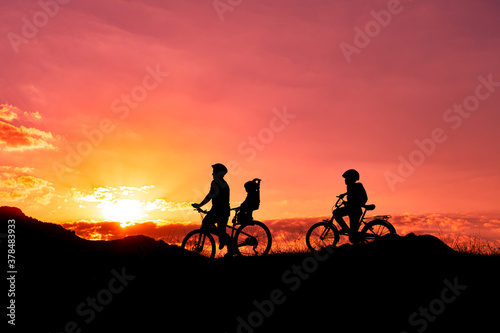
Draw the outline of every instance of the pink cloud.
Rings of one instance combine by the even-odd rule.
[[[429,234],[436,236],[452,247],[463,248],[469,246],[473,243],[482,246],[483,250],[487,251],[488,247],[495,248],[500,246],[500,220],[476,215],[458,215],[454,216],[432,215],[407,215],[396,215],[390,221],[395,227],[398,234],[403,236],[409,233],[414,233],[418,235]],[[120,222],[75,222],[62,224],[66,229],[73,230],[82,238],[110,240],[122,238],[126,236],[142,234],[172,244],[180,245],[185,235],[190,231],[200,227],[200,223],[177,223],[173,222],[160,224],[153,222],[140,223],[124,228],[120,227]],[[315,223],[319,222],[328,217],[310,217],[306,218],[296,218],[269,220],[263,220],[270,230],[273,238],[273,251],[279,252],[286,251],[307,251],[305,243],[305,236],[308,229]]]
[[[16,151],[35,150],[39,149],[46,150],[52,150],[57,148],[51,143],[56,139],[53,134],[33,127],[26,127],[22,125],[14,125],[14,123],[19,123],[19,120],[23,121],[38,120],[42,117],[38,112],[23,112],[18,108],[14,106],[6,104],[0,104],[0,147],[6,151]]]

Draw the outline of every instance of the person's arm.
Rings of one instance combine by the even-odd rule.
[[[212,197],[210,192],[203,200],[202,202],[198,204],[199,206],[200,207],[201,207],[208,203],[211,199]]]
[[[194,207],[198,207],[198,208],[203,206],[209,202],[212,199],[215,192],[214,189],[214,184],[212,181],[211,187],[209,192],[203,200],[203,201],[198,204],[193,204]]]

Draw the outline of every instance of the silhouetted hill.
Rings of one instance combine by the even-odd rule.
[[[27,217],[18,208],[0,207],[2,234],[6,231],[7,219],[16,219],[16,330],[26,332],[155,332],[159,331],[210,332],[316,332],[325,330],[339,332],[481,332],[497,325],[500,272],[500,258],[458,254],[435,237],[413,235],[385,237],[371,244],[356,246],[346,245],[320,253],[310,254],[280,254],[259,258],[241,258],[208,260],[174,246],[140,235],[109,242],[84,240],[58,225],[43,222]]]

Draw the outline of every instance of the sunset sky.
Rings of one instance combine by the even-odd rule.
[[[243,183],[256,177],[262,179],[261,207],[254,217],[294,228],[296,220],[310,226],[315,217],[328,215],[336,194],[346,192],[341,174],[350,167],[358,170],[376,214],[393,214],[400,231],[479,233],[488,239],[500,239],[500,22],[500,2],[491,0],[335,1],[264,0],[220,1],[19,0],[2,3],[0,26],[0,204],[19,207],[27,214],[43,221],[88,223],[150,221],[144,228],[201,221],[188,204],[202,201],[211,180],[211,165],[218,162],[227,164],[232,206],[237,206],[245,197]]]

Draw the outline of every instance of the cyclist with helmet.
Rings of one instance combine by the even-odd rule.
[[[353,169],[349,169],[341,176],[345,179],[345,183],[347,187],[347,192],[339,195],[340,199],[347,195],[347,200],[344,207],[342,207],[334,211],[334,217],[335,219],[341,227],[340,233],[345,233],[349,232],[349,238],[352,243],[355,239],[360,224],[360,220],[362,213],[362,207],[367,203],[367,194],[362,184],[358,181],[360,177],[359,173]],[[342,216],[349,216],[350,224],[350,229],[347,225]]]
[[[209,192],[200,204],[192,204],[193,207],[200,208],[212,200],[212,207],[205,217],[202,222],[202,228],[210,227],[217,224],[219,243],[219,248],[222,249],[225,244],[230,244],[229,240],[229,236],[226,232],[226,228],[230,214],[230,189],[223,177],[227,174],[228,170],[223,164],[219,163],[212,165],[213,170],[212,174],[213,178]]]

